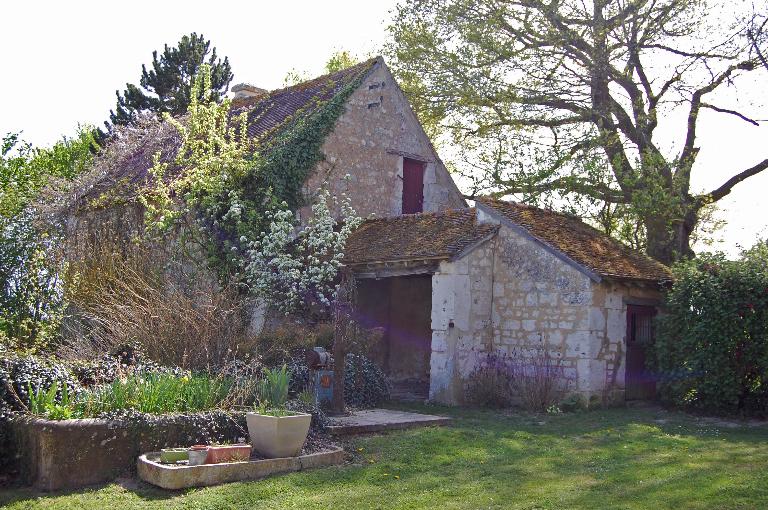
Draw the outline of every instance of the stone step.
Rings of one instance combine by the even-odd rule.
[[[441,426],[449,424],[452,419],[448,417],[385,409],[374,409],[355,412],[349,416],[331,418],[331,424],[328,428],[329,433],[335,435],[352,435],[357,434],[431,426]]]

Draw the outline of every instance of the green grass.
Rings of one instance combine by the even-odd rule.
[[[349,465],[281,476],[260,481],[169,493],[138,482],[115,484],[74,492],[47,494],[25,489],[0,492],[0,505],[12,509],[190,508],[209,509],[232,508],[436,508],[440,510],[490,508],[543,509],[712,509],[768,508],[768,427],[729,427],[655,409],[617,409],[559,416],[509,415],[482,411],[427,408],[428,412],[450,414],[456,419],[451,427],[418,429],[354,440],[355,459]]]

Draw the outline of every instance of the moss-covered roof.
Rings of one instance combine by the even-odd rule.
[[[296,124],[317,112],[326,104],[373,69],[380,59],[374,58],[348,68],[288,87],[276,90],[262,96],[232,100],[232,116],[245,112],[248,116],[248,133],[257,143],[257,149],[262,155],[272,149],[281,139],[279,135],[288,131]],[[156,122],[134,128],[132,136],[141,138],[138,143],[133,143],[115,159],[110,159],[108,163],[96,159],[99,173],[87,191],[80,196],[78,201],[82,204],[96,205],[100,202],[122,201],[134,197],[137,189],[148,181],[148,170],[153,166],[153,157],[160,151],[162,161],[172,163],[168,174],[173,174],[173,160],[181,142],[178,132],[168,123]],[[117,144],[126,143],[118,139],[111,142]]]
[[[585,268],[602,277],[618,279],[657,282],[669,281],[673,278],[669,268],[638,251],[630,248],[588,225],[576,217],[523,204],[486,197],[476,199],[480,207],[487,207],[512,223],[522,228],[535,238],[558,251]]]
[[[478,223],[475,208],[468,208],[429,213],[423,213],[367,220],[351,234],[347,241],[344,263],[351,265],[430,259],[450,259],[460,254],[467,248],[494,234],[498,229],[497,225]]]

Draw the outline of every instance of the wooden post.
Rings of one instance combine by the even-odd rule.
[[[342,415],[346,412],[344,396],[345,362],[347,347],[346,343],[352,311],[349,289],[351,274],[346,270],[342,269],[340,283],[336,299],[333,305],[334,335],[333,351],[334,365],[334,379],[333,394],[331,410],[332,414]]]

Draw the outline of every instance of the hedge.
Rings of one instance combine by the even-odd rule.
[[[666,298],[665,314],[660,317],[656,348],[656,365],[661,378],[659,388],[662,399],[682,407],[710,413],[768,416],[768,244],[761,243],[743,253],[738,261],[727,260],[722,254],[705,254],[696,259],[678,264],[674,269],[676,279]]]

